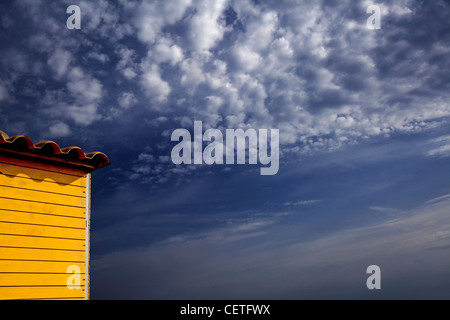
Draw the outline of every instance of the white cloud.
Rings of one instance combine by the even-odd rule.
[[[66,75],[67,72],[71,61],[72,57],[71,53],[66,50],[57,48],[55,51],[50,57],[47,62],[50,67],[55,73],[56,77],[59,79]]]
[[[301,206],[313,204],[322,202],[322,200],[302,200],[300,201],[290,202],[286,202],[282,205],[287,206]]]
[[[123,70],[123,75],[129,80],[134,79],[137,75],[137,74],[132,68],[128,67],[124,69]]]
[[[49,135],[53,137],[62,137],[70,135],[71,131],[69,126],[66,123],[62,122],[58,122],[49,127]]]
[[[112,41],[116,41],[120,39],[125,35],[129,35],[131,31],[127,23],[119,24],[119,14],[116,10],[113,4],[105,0],[99,0],[95,2],[83,0],[83,1],[78,2],[81,10],[81,26],[82,30],[87,30],[91,33],[95,32],[95,36],[105,37],[109,37]]]
[[[183,73],[182,73],[180,82],[183,86],[192,89],[190,90],[194,90],[197,86],[205,81],[205,76],[202,69],[202,63],[191,58],[183,60],[180,67]],[[192,93],[194,91],[187,91]]]
[[[189,31],[188,36],[190,41],[190,45],[193,50],[201,52],[209,50],[215,46],[219,40],[221,40],[226,29],[222,22],[218,20],[226,6],[227,2],[226,0],[210,1],[206,1],[196,0],[195,5],[197,12],[191,19],[189,23]]]
[[[178,20],[182,18],[186,10],[191,3],[191,0],[175,0],[171,1],[154,1],[150,2],[146,1],[141,1],[138,5],[130,4],[124,6],[135,14],[133,21],[134,26],[137,28],[137,36],[139,40],[145,43],[151,44],[155,42],[160,34],[161,29],[166,25],[172,25]]]
[[[166,62],[174,65],[178,63],[184,59],[182,49],[178,46],[172,43],[170,39],[166,38],[160,38],[155,46],[151,52],[151,59],[157,63],[161,63]]]
[[[256,52],[260,52],[268,47],[274,39],[275,33],[277,30],[278,20],[277,13],[271,10],[266,12],[258,10],[257,12],[251,12],[241,12],[242,15],[247,15],[248,19],[246,27],[246,31],[247,31],[244,35],[242,42],[246,43],[250,47]]]
[[[450,157],[450,135],[446,135],[435,139],[432,139],[429,143],[430,147],[426,154],[428,156]]]
[[[247,46],[238,46],[233,49],[233,53],[232,54],[236,64],[239,69],[240,70],[246,72],[253,70],[259,66],[262,61],[263,61],[258,53],[251,51],[251,49]]]
[[[67,116],[73,120],[78,124],[85,125],[89,125],[95,121],[99,120],[101,118],[98,112],[98,105],[94,103],[78,105],[71,105],[65,108],[65,112]]]
[[[161,79],[159,68],[156,65],[152,64],[148,66],[144,66],[144,71],[140,78],[140,83],[142,88],[147,96],[148,97],[155,100],[157,103],[161,103],[165,102],[171,90],[169,84],[165,81]],[[158,106],[154,106],[155,108],[159,108]]]
[[[119,46],[116,47],[115,53],[119,56],[119,60],[116,66],[117,70],[120,70],[125,77],[129,80],[133,79],[137,76],[137,72],[138,64],[134,62],[134,58],[136,57],[136,54],[134,50],[125,47]]]
[[[68,76],[69,81],[67,83],[67,87],[72,96],[81,104],[88,104],[97,102],[102,99],[103,95],[103,88],[101,82],[87,74],[79,67],[74,67],[70,72]]]
[[[89,58],[99,61],[99,62],[104,63],[109,61],[109,57],[105,54],[96,52],[91,52],[86,56]]]
[[[43,111],[52,118],[64,118],[69,119],[80,125],[89,125],[94,122],[101,119],[99,112],[99,105],[102,100],[104,94],[104,90],[100,81],[87,74],[79,67],[71,68],[67,75],[67,80],[66,85],[69,96],[64,89],[51,91],[47,90],[42,102],[47,108]],[[65,124],[59,121],[51,127],[50,132],[54,135],[58,134],[62,136],[69,131]]]
[[[155,158],[152,154],[142,153],[140,155],[139,153],[138,159],[139,161],[148,162],[148,163],[156,161],[155,160]]]
[[[124,109],[127,109],[137,103],[137,99],[135,97],[133,93],[128,92],[124,92],[119,96],[118,101],[119,105]]]
[[[445,195],[431,199],[426,202],[428,204],[432,203],[436,203],[444,200],[450,198],[450,194],[447,194]]]

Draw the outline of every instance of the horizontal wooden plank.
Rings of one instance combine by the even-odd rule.
[[[70,289],[65,286],[59,287],[0,287],[0,299],[13,299],[17,300],[32,299],[56,299],[63,298],[67,299],[78,298],[84,298],[85,294],[83,286],[79,289]]]
[[[86,203],[86,197],[79,197],[56,194],[38,191],[27,190],[18,188],[10,187],[0,186],[0,197],[4,198],[13,199],[17,199],[25,201],[30,201],[42,203],[46,203],[57,204],[66,206],[79,207],[85,207]]]
[[[79,297],[65,298],[41,298],[27,299],[30,300],[47,300],[51,301],[58,300],[86,300],[83,295],[83,297]],[[20,299],[23,300],[25,299]]]
[[[54,182],[48,179],[44,180],[38,180],[29,178],[25,175],[21,175],[17,176],[0,174],[0,185],[8,186],[30,190],[37,190],[54,193],[61,194],[84,197],[85,195],[85,187],[78,186],[67,184],[62,184]]]
[[[18,200],[14,199],[2,198],[0,193],[0,209],[33,213],[43,213],[64,216],[76,217],[80,217],[85,218],[85,207],[81,208],[77,207],[71,207],[59,205],[52,204],[27,201]]]
[[[53,238],[33,237],[13,235],[6,235],[0,234],[0,246],[16,247],[35,248],[63,249],[78,250],[85,250],[85,246],[86,244],[84,240],[58,239]],[[2,270],[0,267],[0,273]]]
[[[26,224],[22,224],[5,222],[0,222],[0,234],[7,234],[32,236],[45,237],[57,238],[74,239],[85,239],[86,230],[82,229],[77,229],[57,227],[42,226]]]
[[[27,273],[0,273],[0,287],[9,286],[42,286],[67,285],[68,280],[70,279],[69,284],[73,284],[70,277],[74,275],[73,273],[59,274]],[[80,285],[84,287],[85,283],[85,274],[75,274],[80,277]]]
[[[85,219],[81,218],[64,217],[52,215],[32,213],[14,211],[4,210],[0,209],[0,221],[12,222],[23,223],[36,224],[56,226],[64,227],[81,228],[86,228],[86,223]]]
[[[0,247],[0,259],[9,260],[30,260],[53,261],[85,261],[85,251],[68,251],[64,250],[42,249],[14,248],[4,247]]]
[[[86,183],[85,179],[86,173],[80,171],[68,170],[67,169],[50,166],[28,161],[24,161],[2,157],[0,155],[0,172],[10,175],[23,176],[38,180],[47,180],[63,184],[67,184],[78,185],[84,187]]]
[[[72,265],[77,265],[80,269],[81,273],[85,273],[85,264],[83,263],[60,262],[54,261],[29,261],[7,260],[0,260],[0,268],[1,272],[11,273],[14,272],[20,272],[37,273],[41,272],[54,273],[60,273],[64,274],[67,272],[67,268]]]

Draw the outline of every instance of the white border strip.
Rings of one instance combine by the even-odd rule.
[[[85,300],[89,300],[90,288],[90,267],[89,269],[90,263],[90,205],[91,191],[90,187],[91,181],[91,175],[89,172],[86,176],[86,215],[85,219],[86,219],[85,254]]]

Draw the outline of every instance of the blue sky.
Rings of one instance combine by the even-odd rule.
[[[0,129],[9,135],[26,134],[35,141],[54,140],[61,146],[78,145],[86,151],[103,151],[114,164],[93,173],[91,256],[91,298],[96,299],[446,299],[450,298],[450,220],[447,213],[450,203],[450,122],[450,62],[450,7],[447,1],[385,1],[377,3],[381,9],[381,30],[366,28],[367,10],[372,1],[208,1],[182,0],[160,1],[18,1],[1,2],[0,8]],[[280,130],[280,169],[276,175],[261,176],[258,165],[174,165],[171,161],[171,133],[177,128],[193,129],[193,121],[202,121],[204,129],[271,128]],[[382,290],[367,290],[367,266],[380,265]],[[81,8],[81,30],[68,30],[66,7],[74,4]]]

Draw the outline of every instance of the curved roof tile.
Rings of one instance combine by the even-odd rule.
[[[31,139],[23,135],[18,135],[10,137],[4,132],[0,131],[0,151],[8,152],[20,156],[24,156],[38,158],[43,161],[47,160],[51,162],[58,162],[62,164],[66,164],[79,167],[86,171],[92,171],[108,165],[111,163],[106,155],[101,152],[91,152],[86,154],[80,147],[69,147],[61,149],[58,144],[52,141],[45,141],[34,144]]]

